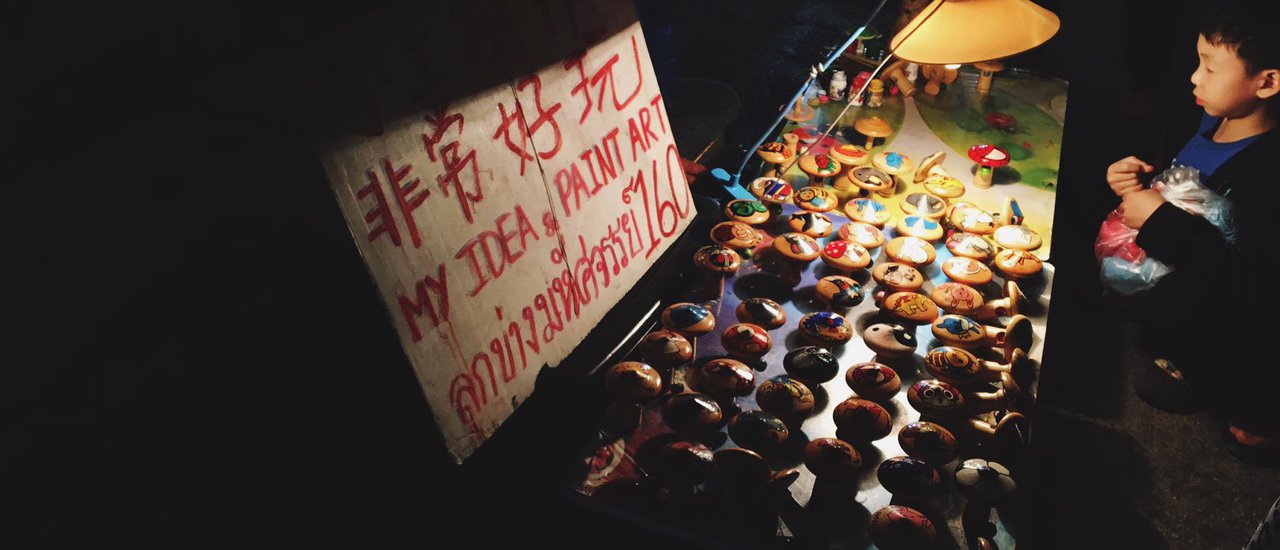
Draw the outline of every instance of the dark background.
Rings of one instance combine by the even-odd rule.
[[[464,545],[540,543],[642,547],[669,541],[572,505],[558,497],[561,480],[604,406],[592,381],[553,373],[488,446],[460,468],[446,457],[421,393],[293,109],[291,69],[313,43],[386,2],[351,3],[334,7],[306,5],[7,5],[2,15],[7,72],[0,165],[9,195],[4,201],[11,279],[5,301],[14,359],[6,360],[0,393],[0,538],[8,548],[194,547],[339,545],[436,547],[461,535]],[[1162,500],[1160,448],[1141,448],[1125,430],[1133,409],[1111,356],[1122,356],[1120,330],[1102,302],[1090,245],[1098,222],[1116,202],[1101,181],[1106,164],[1129,153],[1156,159],[1165,143],[1183,140],[1195,114],[1187,79],[1194,62],[1193,2],[1055,0],[1040,2],[1062,16],[1062,32],[1047,45],[1010,63],[1071,81],[1054,238],[1055,299],[1040,391],[1043,406],[1024,492],[1041,514],[1025,526],[1024,548],[1239,548],[1266,505],[1203,488],[1183,493],[1185,516],[1143,512],[1144,503]],[[702,162],[731,169],[815,63],[860,23],[871,1],[774,1],[642,2],[649,32],[669,26],[671,39],[648,38],[664,82],[667,105],[683,155],[691,158],[713,143]],[[1208,519],[1196,511],[1235,501],[1235,521]],[[1255,473],[1226,469],[1243,481]]]

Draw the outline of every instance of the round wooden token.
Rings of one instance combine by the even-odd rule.
[[[663,446],[657,461],[658,471],[661,477],[667,481],[689,485],[696,485],[706,478],[712,471],[713,465],[713,451],[703,443],[677,440]]]
[[[801,170],[807,174],[812,178],[824,178],[836,175],[841,169],[841,164],[830,156],[823,154],[815,155],[807,154],[801,156],[798,164]]]
[[[797,206],[803,210],[813,212],[827,212],[836,208],[838,204],[838,198],[834,192],[830,188],[810,186],[802,188],[794,193],[792,201]]]
[[[766,162],[773,164],[779,164],[790,161],[794,152],[783,142],[767,142],[760,145],[757,149],[757,154]]]
[[[681,334],[687,337],[696,337],[713,331],[715,327],[715,320],[713,315],[704,307],[691,303],[676,303],[666,308],[661,317],[662,325],[667,329]]]
[[[885,246],[885,253],[890,260],[917,268],[930,264],[936,259],[936,253],[932,244],[925,240],[914,236],[905,236],[892,239]]]
[[[842,144],[829,151],[829,155],[843,166],[852,167],[863,166],[869,162],[870,157],[866,149],[860,146],[851,144]]]
[[[881,310],[893,318],[909,324],[926,324],[931,323],[938,318],[938,308],[927,296],[913,292],[898,292],[886,296],[881,305]]]
[[[816,238],[821,238],[829,236],[833,231],[834,227],[829,217],[823,213],[815,212],[800,212],[792,214],[787,217],[787,225],[790,231],[804,234]]]
[[[853,364],[846,372],[845,379],[847,384],[858,396],[868,400],[884,402],[892,399],[901,388],[901,379],[893,369],[880,363],[873,361]]]
[[[821,258],[826,264],[839,271],[848,273],[852,271],[866,268],[871,262],[871,254],[867,249],[856,243],[840,240],[835,240],[823,247]]]
[[[964,397],[955,386],[939,380],[926,379],[918,381],[909,388],[907,393],[909,404],[919,412],[923,414],[944,417],[954,416],[962,411],[965,403]]]
[[[868,530],[870,537],[877,547],[886,550],[899,550],[931,548],[935,543],[937,535],[934,523],[921,512],[907,506],[889,505],[877,511],[868,519]]]
[[[949,226],[961,231],[982,235],[989,235],[995,230],[995,220],[991,214],[972,204],[965,202],[956,202],[949,206],[945,214],[945,218]]]
[[[866,166],[853,169],[848,172],[845,177],[855,186],[868,192],[875,193],[887,197],[892,195],[895,188],[895,181],[892,176],[880,170]]]
[[[917,237],[931,242],[941,239],[944,233],[944,229],[938,221],[920,216],[906,216],[896,222],[895,227],[899,235]]]
[[[998,245],[1005,248],[1030,251],[1038,249],[1042,244],[1042,239],[1035,231],[1025,226],[1019,225],[1006,225],[994,229],[993,238]]]
[[[736,199],[727,203],[724,209],[726,217],[731,221],[735,221],[752,225],[757,225],[766,222],[769,218],[769,211],[763,202],[758,200]]]
[[[788,182],[782,179],[774,177],[764,177],[753,180],[748,187],[748,191],[759,200],[768,204],[781,204],[791,201],[793,194],[793,188]]]
[[[915,170],[913,181],[919,183],[927,179],[935,167],[938,167],[941,163],[945,161],[946,155],[945,151],[938,151],[925,157],[921,161],[919,165]]]
[[[963,184],[957,178],[942,174],[934,174],[927,177],[923,183],[924,188],[931,194],[947,199],[957,198],[964,195],[966,189]]]
[[[799,380],[786,375],[780,375],[769,379],[760,385],[755,394],[757,403],[760,408],[785,420],[799,420],[808,416],[813,410],[816,403],[815,396],[809,388]]]
[[[855,280],[845,276],[833,275],[819,279],[815,286],[815,292],[819,299],[833,308],[841,308],[845,309],[854,307],[861,303],[863,299],[861,291],[861,285]]]
[[[853,331],[851,325],[843,316],[833,312],[813,312],[803,316],[799,321],[799,329],[801,336],[813,344],[821,346],[835,346],[844,344],[852,338]]]
[[[936,286],[930,295],[931,299],[944,311],[955,314],[966,315],[980,308],[984,303],[983,294],[969,285],[955,282],[947,282]],[[944,267],[949,261],[944,263]]]
[[[700,268],[707,271],[729,275],[736,273],[741,264],[741,258],[736,251],[723,245],[716,244],[701,247],[695,252],[694,259],[695,264]]]
[[[968,285],[980,287],[990,282],[993,278],[993,273],[986,265],[974,259],[965,257],[953,257],[943,262],[942,271],[954,281]]]
[[[838,238],[855,243],[868,250],[878,248],[884,244],[885,238],[880,229],[873,225],[863,222],[853,221],[841,227],[837,234]]]
[[[736,415],[731,420],[728,426],[728,434],[738,446],[759,452],[767,452],[776,449],[785,443],[789,437],[789,430],[783,421],[773,414],[759,410],[749,410]]]
[[[1016,483],[1007,468],[998,463],[979,458],[972,458],[964,461],[957,467],[954,473],[957,490],[969,500],[975,502],[990,506],[1000,503],[1016,491]]]
[[[751,298],[741,301],[735,311],[737,319],[741,322],[754,324],[769,330],[775,329],[784,325],[787,319],[785,310],[778,302],[765,298]]]
[[[1043,262],[1035,255],[1027,251],[1012,249],[1006,249],[999,252],[996,256],[994,263],[998,270],[1008,277],[1027,277],[1039,273],[1043,267]]]
[[[851,445],[836,438],[820,438],[810,441],[803,449],[804,465],[819,479],[828,479],[845,480],[855,478],[862,463],[862,459],[859,452]]]
[[[715,225],[710,232],[711,240],[717,243],[736,250],[749,250],[753,249],[762,242],[762,238],[755,228],[742,222],[726,221]]]
[[[926,193],[910,193],[900,202],[900,207],[906,214],[924,217],[935,220],[939,218],[944,214],[947,204],[942,198]]]
[[[909,456],[922,460],[931,465],[942,465],[950,462],[958,456],[959,446],[955,437],[949,430],[935,423],[924,421],[918,421],[906,424],[899,432],[898,439],[900,445]]]
[[[662,381],[661,374],[655,369],[649,365],[638,361],[624,361],[614,365],[607,371],[605,381],[607,390],[618,399],[629,401],[644,401],[658,395],[662,389]]]
[[[723,413],[721,408],[715,400],[705,394],[694,392],[687,392],[672,395],[664,402],[662,412],[663,423],[678,433],[694,436],[706,433],[716,428],[723,418]]]
[[[834,354],[826,348],[818,346],[804,346],[790,350],[784,357],[783,364],[786,373],[814,388],[836,376],[839,368],[838,362]]]
[[[909,456],[899,456],[886,459],[877,467],[877,479],[886,490],[898,497],[923,497],[935,493],[941,486],[941,477],[935,468],[925,461]],[[886,549],[903,548],[927,548],[932,546],[879,546]]]
[[[986,369],[981,360],[970,352],[960,347],[944,345],[929,351],[924,360],[924,364],[931,375],[938,379],[948,383],[963,386],[990,379],[988,376],[984,376]]]
[[[838,405],[833,414],[838,436],[841,440],[856,442],[864,442],[878,440],[890,434],[892,427],[892,418],[889,412],[882,406],[872,401],[855,397],[850,397]]]
[[[743,359],[752,360],[765,356],[771,348],[771,339],[767,331],[762,327],[748,323],[740,323],[729,326],[722,334],[721,343],[725,350],[731,355]]]
[[[914,169],[914,163],[908,156],[900,153],[887,151],[882,151],[873,156],[872,161],[872,166],[876,169],[896,177],[907,177],[903,175],[912,173]]]
[[[673,331],[662,329],[648,333],[641,341],[638,347],[644,360],[659,369],[668,369],[692,360],[694,353],[691,343],[683,336]]]
[[[868,198],[860,198],[849,201],[845,206],[844,210],[847,216],[852,220],[869,224],[878,227],[882,227],[891,219],[891,215],[886,206],[876,200]]]
[[[872,277],[877,283],[894,291],[914,291],[920,289],[924,282],[924,277],[915,267],[897,262],[885,262],[875,266],[872,270]]]
[[[958,231],[951,234],[946,241],[946,247],[953,255],[972,258],[984,262],[990,261],[995,255],[995,248],[990,241],[980,235]]]
[[[961,347],[975,347],[981,345],[985,338],[985,331],[983,327],[973,320],[963,316],[952,314],[948,314],[940,317],[932,323],[931,329],[934,336],[945,345]]]
[[[869,326],[863,333],[863,340],[867,347],[880,356],[886,358],[900,358],[912,355],[918,347],[914,329],[899,324],[885,323],[878,323]]]
[[[775,238],[774,243],[775,250],[789,260],[807,262],[817,258],[821,253],[821,247],[815,239],[801,233],[786,233]]]
[[[737,360],[726,358],[717,358],[703,363],[698,372],[697,382],[699,389],[711,396],[721,399],[729,399],[750,394],[755,390],[754,377],[754,372],[751,368]]]

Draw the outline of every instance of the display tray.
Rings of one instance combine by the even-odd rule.
[[[602,420],[600,430],[568,477],[566,494],[590,507],[708,547],[768,546],[781,541],[801,541],[805,547],[875,548],[868,531],[868,517],[890,503],[918,509],[936,525],[938,548],[967,548],[962,518],[967,500],[955,489],[953,471],[968,458],[994,459],[1017,471],[1029,432],[1024,427],[1013,430],[1015,437],[983,442],[960,427],[964,421],[927,415],[923,418],[950,427],[960,441],[959,458],[936,467],[942,487],[924,496],[906,497],[888,492],[878,479],[877,468],[885,459],[905,455],[897,438],[902,427],[923,417],[908,402],[907,393],[914,382],[932,378],[924,363],[924,354],[940,345],[928,324],[913,327],[918,347],[910,357],[895,359],[877,357],[860,336],[870,324],[899,321],[886,318],[872,299],[878,289],[870,274],[872,267],[887,261],[884,247],[873,249],[873,266],[850,274],[862,287],[863,302],[849,309],[832,309],[818,299],[814,285],[824,276],[840,274],[818,259],[806,264],[795,287],[784,282],[785,261],[773,248],[774,236],[785,231],[782,220],[798,209],[789,203],[773,221],[756,227],[764,238],[749,260],[744,260],[736,275],[726,279],[722,296],[711,300],[708,288],[689,289],[688,301],[702,304],[716,319],[716,330],[694,340],[695,360],[664,373],[664,393],[636,407],[618,404]],[[769,331],[773,348],[759,360],[743,361],[754,370],[754,385],[786,373],[782,361],[787,352],[809,344],[799,333],[797,321],[807,313],[830,310],[841,314],[854,328],[853,340],[829,348],[838,359],[839,371],[833,379],[812,386],[816,407],[799,425],[793,424],[785,445],[761,453],[774,473],[796,469],[794,482],[781,491],[751,490],[712,471],[689,488],[665,482],[657,463],[660,450],[673,440],[698,441],[715,451],[738,447],[725,428],[735,412],[757,410],[755,393],[733,399],[733,405],[723,404],[724,418],[716,431],[694,438],[675,434],[663,421],[662,404],[675,392],[700,390],[694,371],[708,361],[728,356],[720,340],[724,328],[739,322],[734,311],[743,300],[757,296],[777,301],[787,313],[785,325]],[[840,403],[855,395],[844,376],[851,365],[874,360],[891,367],[901,379],[901,389],[889,400],[881,401],[893,420],[890,435],[870,442],[850,441],[862,456],[862,465],[850,480],[817,479],[804,464],[802,451],[809,440],[837,436],[833,412]],[[966,386],[962,392],[1006,390],[1006,408],[1029,415],[1038,373],[1054,269],[1048,262],[1038,275],[1016,279],[1026,299],[1020,313],[1029,318],[1034,334],[1025,368],[1018,373],[1018,388],[1001,388],[1000,382]],[[990,515],[994,541],[1001,548],[1013,548],[1019,510],[1003,509]],[[940,240],[933,244],[937,259],[920,269],[926,280],[920,292],[926,295],[949,278],[939,268],[952,255]],[[1001,298],[1005,280],[997,270],[993,281],[980,287],[987,300]],[[988,346],[970,350],[987,361],[1004,362],[1002,352]],[[838,211],[828,212],[837,229],[849,221]],[[886,240],[898,236],[892,222],[883,230]],[[1004,317],[982,323],[998,327],[1009,319]],[[817,241],[822,245],[838,239],[836,232]],[[969,511],[972,517],[985,517],[980,506]],[[1003,412],[982,415],[993,424]],[[622,359],[642,361],[638,350]]]

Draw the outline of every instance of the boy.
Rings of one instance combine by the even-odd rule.
[[[1144,295],[1138,307],[1144,342],[1163,358],[1137,381],[1138,395],[1158,409],[1187,409],[1194,401],[1224,415],[1228,423],[1224,438],[1232,452],[1246,461],[1274,465],[1280,460],[1280,386],[1279,367],[1268,353],[1280,335],[1269,327],[1276,312],[1272,275],[1276,273],[1269,229],[1280,228],[1280,212],[1274,202],[1280,146],[1280,40],[1274,1],[1236,1],[1222,8],[1221,14],[1206,21],[1196,44],[1200,64],[1191,76],[1196,102],[1205,109],[1200,127],[1174,159],[1174,164],[1198,168],[1203,184],[1231,201],[1234,239],[1229,241],[1208,221],[1165,202],[1157,191],[1145,189],[1139,178],[1157,171],[1149,163],[1131,156],[1113,163],[1107,170],[1107,183],[1122,200],[1119,210],[1126,225],[1139,229],[1137,243],[1151,256],[1175,268]]]

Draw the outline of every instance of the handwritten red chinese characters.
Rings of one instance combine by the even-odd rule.
[[[447,131],[456,124],[457,137],[461,137],[465,122],[464,117],[459,113],[448,114],[442,108],[424,115],[429,131],[422,134],[424,147],[431,161],[441,163],[445,172],[436,178],[445,196],[453,195],[458,201],[464,217],[468,223],[474,223],[474,205],[484,199],[479,166],[474,149],[469,149],[462,153],[458,138],[439,146]],[[464,187],[464,179],[468,179],[469,187]]]
[[[421,237],[412,215],[413,211],[421,205],[430,194],[428,189],[418,190],[419,178],[408,179],[413,166],[407,163],[399,168],[394,167],[390,159],[384,156],[381,160],[382,175],[386,178],[386,186],[391,188],[394,205],[400,212],[415,248],[421,247]],[[386,234],[395,246],[401,246],[401,235],[397,226],[379,175],[375,170],[370,169],[365,172],[369,183],[357,190],[357,199],[364,200],[372,195],[375,203],[374,207],[365,214],[364,219],[367,224],[372,224],[366,236],[369,243]]]
[[[563,106],[558,102],[548,107],[544,107],[541,95],[542,89],[541,78],[535,74],[526,77],[516,86],[517,100],[514,109],[509,113],[505,104],[499,103],[498,108],[503,121],[491,137],[495,140],[502,138],[507,148],[520,159],[520,176],[525,174],[527,162],[535,160],[534,155],[530,152],[531,142],[537,139],[545,125],[550,125],[550,144],[543,140],[544,150],[537,152],[537,157],[546,160],[553,158],[561,149],[562,139],[559,123],[555,120],[555,115]],[[518,94],[532,85],[531,101],[538,116],[526,128],[523,107]]]

